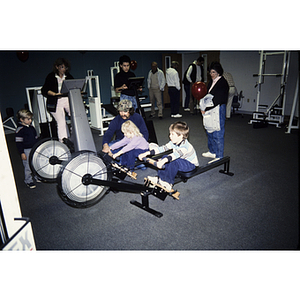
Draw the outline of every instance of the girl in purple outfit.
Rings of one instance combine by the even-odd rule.
[[[121,130],[124,134],[124,138],[118,142],[114,143],[110,147],[111,154],[114,159],[122,154],[122,164],[132,170],[134,169],[134,165],[138,155],[144,152],[149,150],[149,144],[146,140],[141,133],[139,129],[132,121],[128,120],[122,124]]]

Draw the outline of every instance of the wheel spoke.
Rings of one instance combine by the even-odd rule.
[[[78,173],[77,173],[70,169],[66,166],[64,169],[64,171],[67,171],[74,175],[79,176],[77,177],[82,177],[82,175]]]
[[[62,154],[58,156],[58,158],[62,158],[61,157],[68,154],[68,150],[67,152],[63,153]]]
[[[100,176],[106,174],[107,172],[106,168],[103,168],[91,176],[93,177],[93,178],[97,176]]]
[[[36,151],[35,153],[49,159],[49,156],[47,156],[41,152]]]
[[[66,196],[68,196],[81,186],[83,184],[80,184],[78,185],[71,190],[67,193],[66,192]]]

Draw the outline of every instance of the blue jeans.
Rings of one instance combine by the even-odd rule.
[[[147,149],[133,149],[121,155],[122,159],[122,165],[124,165],[130,169],[131,170],[133,170],[135,165],[135,162],[139,154],[143,153],[149,150]]]
[[[29,164],[29,156],[31,149],[24,149],[24,152],[27,158],[26,160],[22,160],[24,168],[24,180],[25,184],[33,183],[33,179],[31,170]]]
[[[134,96],[130,96],[123,94],[121,94],[120,97],[120,101],[126,99],[131,101],[134,109],[135,112],[138,106],[137,104],[136,97]]]
[[[165,164],[165,169],[159,169],[158,172],[158,177],[162,180],[167,182],[173,185],[174,183],[175,177],[178,171],[187,172],[191,171],[195,169],[195,165],[185,159],[183,159],[179,158],[175,160]],[[165,155],[163,158],[166,157]]]
[[[127,167],[131,170],[133,170],[135,165],[135,162],[139,154],[146,152],[149,149],[134,149],[132,150],[127,152],[119,156],[120,160],[120,164]],[[110,151],[114,154],[121,150],[123,147],[117,149]],[[110,141],[109,146],[110,146],[119,140],[115,140],[111,142]]]
[[[224,103],[223,105],[221,105],[219,109],[220,127],[220,131],[215,131],[211,133],[207,132],[208,142],[208,148],[211,153],[216,154],[216,158],[223,158],[224,152],[224,142],[225,126],[226,106]]]

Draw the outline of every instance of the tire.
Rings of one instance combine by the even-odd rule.
[[[111,180],[111,174],[110,165],[106,165],[102,159],[93,152],[81,152],[73,154],[75,155],[69,162],[62,164],[64,165],[58,177],[58,193],[63,201],[70,206],[77,208],[87,208],[93,206],[101,200],[106,193],[109,187],[105,186],[91,185],[93,184],[85,185],[82,181],[85,176],[91,176],[92,178],[104,180]]]
[[[42,181],[51,183],[56,182],[57,178],[62,166],[62,162],[68,162],[71,158],[71,154],[69,148],[64,144],[55,139],[50,138],[46,138],[37,143],[32,149],[29,156],[29,163],[32,173]]]

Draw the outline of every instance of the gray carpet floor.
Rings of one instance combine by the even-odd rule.
[[[225,145],[225,155],[230,157],[230,171],[234,173],[233,177],[219,173],[219,168],[213,169],[190,179],[185,183],[178,183],[175,187],[180,193],[180,201],[168,197],[163,201],[150,195],[150,206],[164,214],[162,218],[158,218],[130,204],[130,200],[141,201],[141,195],[133,193],[108,193],[97,205],[84,209],[76,209],[65,204],[58,196],[56,184],[38,183],[36,189],[29,189],[24,185],[22,164],[15,147],[13,134],[7,135],[7,141],[12,162],[19,199],[23,216],[31,218],[37,250],[280,250],[291,250],[299,248],[299,172],[298,149],[298,130],[293,130],[291,134],[285,134],[285,128],[277,128],[271,125],[266,128],[255,129],[249,124],[250,116],[235,115],[226,122]],[[195,146],[201,166],[206,164],[210,160],[200,154],[207,151],[207,140],[200,115],[192,115],[182,111],[184,121],[191,127],[189,141]],[[169,110],[165,109],[162,121],[157,118],[153,120],[159,145],[168,142],[168,127],[176,120],[169,116]],[[149,168],[145,170],[137,170],[138,177],[136,182],[142,183],[145,176],[157,174],[154,169]],[[101,149],[102,138],[93,129],[93,135],[97,149]],[[127,178],[130,182],[135,180]]]

